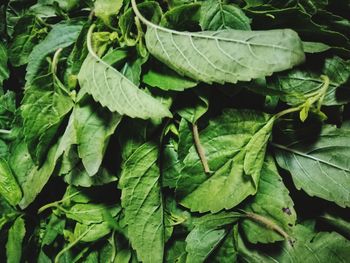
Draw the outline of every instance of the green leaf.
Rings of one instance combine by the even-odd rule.
[[[180,75],[168,68],[163,66],[153,68],[146,72],[143,76],[143,83],[144,83],[153,87],[157,87],[163,90],[167,90],[182,91],[189,88],[195,87],[198,83],[188,78],[184,77]]]
[[[101,223],[105,221],[105,214],[109,212],[112,217],[116,216],[120,211],[121,210],[119,206],[108,207],[104,205],[100,204],[94,204],[90,203],[86,204],[78,204],[80,203],[73,205],[70,209],[66,211],[66,217],[70,219],[74,220],[80,223],[89,225],[99,223]]]
[[[296,222],[296,213],[294,209],[294,204],[290,196],[288,190],[283,183],[281,178],[278,173],[274,160],[270,157],[267,157],[262,168],[257,194],[244,205],[242,209],[248,212],[255,213],[270,219],[288,233],[292,233],[292,228]],[[244,219],[241,226],[247,239],[252,243],[271,243],[277,241],[283,240],[284,238],[276,232],[265,227],[256,222],[252,221],[248,219]]]
[[[190,105],[186,105],[178,110],[178,114],[192,124],[196,123],[208,110],[209,108],[209,97],[210,93],[205,90],[197,90],[194,95],[195,97],[190,101]]]
[[[2,89],[3,81],[7,79],[9,76],[9,70],[7,64],[8,60],[7,49],[5,45],[1,42],[0,43],[0,89],[1,87],[0,92]]]
[[[21,262],[22,252],[22,244],[25,234],[26,230],[25,229],[25,223],[22,217],[18,217],[15,221],[14,223],[9,230],[8,239],[6,244],[6,248],[7,262],[10,263],[19,263]]]
[[[16,107],[16,95],[15,93],[11,91],[7,91],[4,95],[0,95],[0,128],[3,129],[12,128],[12,124],[15,117]],[[1,94],[1,89],[0,92]]]
[[[197,31],[199,28],[199,22],[200,16],[201,4],[197,2],[193,2],[195,3],[191,3],[177,6],[170,10],[166,12],[163,16],[161,20],[160,25],[167,28],[182,30],[187,31]],[[142,9],[141,12],[143,14]]]
[[[46,225],[45,227],[45,231],[43,236],[41,245],[43,248],[43,246],[52,244],[57,237],[59,235],[63,235],[63,231],[66,223],[64,219],[58,217],[54,214],[53,213],[50,217],[49,221]]]
[[[303,48],[305,53],[311,53],[311,54],[315,53],[319,53],[324,52],[330,49],[331,47],[329,45],[319,42],[303,42]]]
[[[232,224],[239,219],[240,214],[234,213],[225,212],[225,213],[214,214],[210,214],[202,217],[196,222],[194,228],[188,235],[186,239],[186,250],[188,254],[186,262],[191,263],[199,263],[203,262],[225,237],[229,231],[224,227],[227,225]]]
[[[31,160],[29,162],[30,157],[27,150],[27,146],[25,144],[20,147],[19,152],[14,156],[11,163],[11,167],[17,176],[25,176],[24,181],[20,184],[23,192],[23,197],[19,204],[19,206],[23,209],[25,208],[34,201],[36,197],[41,191],[45,185],[48,181],[54,170],[57,159],[55,157],[57,145],[52,146],[47,155],[46,161],[42,165],[40,168],[34,165]],[[13,167],[18,166],[18,162],[22,162],[25,160],[27,162],[21,167],[15,168]]]
[[[235,247],[234,242],[234,238],[233,231],[230,231],[226,236],[219,246],[211,255],[208,259],[209,262],[216,263],[228,263],[237,262],[237,258],[238,254]]]
[[[6,160],[2,158],[0,158],[0,194],[13,206],[17,205],[20,201],[22,198],[22,193],[21,189],[18,184]]]
[[[194,32],[182,32],[160,27],[144,19],[134,5],[134,10],[138,17],[147,25],[146,42],[147,47],[150,53],[158,59],[182,75],[198,80],[209,83],[215,82],[220,83],[235,83],[238,81],[248,81],[252,79],[270,75],[274,72],[288,69],[304,61],[304,54],[301,41],[295,32],[289,29],[279,30],[261,31],[257,32],[253,31],[225,30],[213,32],[212,31]]]
[[[136,117],[144,119],[151,118],[171,117],[172,116],[168,109],[150,95],[139,89],[128,79],[114,68],[110,66],[100,59],[94,54],[91,53],[92,49],[90,49],[90,53],[84,62],[80,70],[78,77],[80,85],[85,91],[92,95],[95,100],[99,102],[104,106],[108,107],[109,111],[117,112],[122,115],[127,115],[131,117]]]
[[[123,0],[113,1],[115,0],[96,0],[94,3],[94,7],[95,15],[103,20],[106,25],[110,25],[111,21],[110,20],[113,15],[117,15],[123,4]]]
[[[186,245],[185,241],[181,240],[180,241],[176,240],[175,240],[168,249],[167,248],[165,262],[168,263],[175,263],[173,262],[180,263],[186,263],[186,256],[187,254],[185,249]]]
[[[98,171],[101,165],[110,137],[114,132],[122,117],[116,113],[111,113],[105,109],[99,108],[95,105],[91,99],[86,99],[78,104],[74,110],[74,123],[77,135],[78,152],[84,166],[88,174],[91,176],[95,175]]]
[[[157,145],[150,143],[145,143],[135,150],[131,156],[123,163],[123,168],[119,186],[122,190],[122,206],[125,212],[125,219],[128,225],[128,236],[132,246],[136,250],[139,260],[146,263],[159,263],[163,262],[164,246],[164,235],[163,206],[159,183],[159,178],[160,174],[157,166],[158,152]]]
[[[34,47],[38,44],[41,39],[46,36],[47,32],[47,28],[43,27],[35,16],[31,15],[27,15],[19,19],[19,20],[15,27],[14,32],[14,39],[10,46],[9,55],[9,60],[13,66],[18,67],[27,64],[29,56]]]
[[[108,223],[107,222],[103,222],[98,224],[94,224],[92,228],[85,234],[81,240],[83,242],[94,242],[100,239],[105,236],[111,232],[111,228],[110,228]],[[74,229],[74,234],[77,239],[80,235],[81,235],[88,230],[89,226],[84,224],[77,223]]]
[[[321,133],[315,135],[315,131],[305,135],[301,138],[295,138],[287,144],[273,144],[274,146],[277,159],[279,165],[290,172],[297,189],[302,189],[311,196],[316,196],[334,202],[343,207],[350,207],[350,168],[348,159],[350,148],[348,143],[350,134],[349,129],[343,128],[339,129],[333,126],[325,125],[322,129]]]
[[[265,151],[267,140],[271,126],[268,115],[259,112],[247,110],[237,110],[231,109],[225,111],[222,115],[210,121],[208,127],[199,133],[202,145],[205,151],[210,170],[214,172],[210,175],[205,174],[194,144],[190,147],[188,153],[183,161],[184,167],[178,180],[176,190],[181,198],[180,204],[188,208],[192,211],[204,212],[208,211],[215,212],[225,209],[229,209],[237,205],[241,202],[248,196],[256,193],[257,187],[257,183],[259,180],[261,165],[260,160],[264,159]],[[250,146],[253,142],[258,143],[256,148]],[[244,168],[244,162],[249,163],[253,163]],[[252,160],[259,160],[256,164]],[[244,158],[248,158],[246,162]]]
[[[28,148],[34,161],[40,163],[42,162],[62,121],[65,116],[73,107],[73,102],[71,98],[62,88],[62,84],[54,74],[50,73],[49,74],[35,78],[32,82],[27,85],[25,91],[25,95],[23,99],[21,108],[24,121],[24,129],[25,139],[28,144]]]
[[[212,30],[214,31],[224,29],[229,29],[250,30],[250,20],[244,13],[241,9],[234,5],[230,4],[226,4],[219,0],[210,0],[206,1],[202,4],[201,11],[201,17],[200,22],[202,30]]]
[[[27,72],[26,77],[27,85],[31,83],[38,75],[41,69],[43,63],[45,63],[45,59],[46,57],[60,48],[64,48],[69,46],[75,42],[82,28],[82,24],[76,21],[72,22],[68,21],[69,22],[64,22],[54,25],[52,29],[43,41],[42,41],[37,45],[35,47],[30,54],[28,60]]]
[[[346,61],[338,57],[334,57],[325,60],[325,63],[322,72],[318,74],[311,71],[293,70],[285,74],[278,74],[274,79],[274,81],[269,87],[282,93],[280,96],[281,99],[291,105],[297,105],[305,102],[313,92],[317,92],[323,84],[323,81],[320,77],[321,73],[329,77],[330,81],[329,87],[323,101],[323,105],[327,106],[344,104],[350,100],[349,92],[346,87],[341,86],[346,83],[350,76],[350,61]]]
[[[346,262],[350,255],[350,242],[340,235],[334,232],[329,233],[327,232],[315,232],[302,225],[296,225],[294,232],[295,242],[292,244],[285,240],[282,244],[276,244],[277,253],[271,253],[271,251],[261,250],[247,249],[241,238],[238,239],[238,247],[240,258],[245,261],[254,263],[263,262],[306,262],[310,263],[315,262],[324,262],[331,259],[334,262]]]

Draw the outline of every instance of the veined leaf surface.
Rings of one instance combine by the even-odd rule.
[[[122,115],[127,115],[131,117],[136,117],[144,119],[151,118],[171,117],[172,115],[167,108],[151,96],[134,85],[131,81],[118,71],[100,59],[93,51],[91,45],[91,37],[92,29],[88,36],[88,45],[90,53],[85,60],[80,70],[78,77],[81,87],[87,92],[93,96],[93,98],[104,106],[108,107],[109,111],[117,112]]]
[[[188,32],[177,31],[165,28],[154,24],[145,19],[138,10],[134,1],[132,1],[134,10],[136,14],[147,26],[147,31],[145,36],[147,48],[152,55],[169,66],[180,74],[208,83],[216,82],[219,83],[245,81],[270,75],[274,72],[286,70],[304,61],[304,54],[302,44],[296,32],[289,29],[284,29],[264,31],[245,31],[229,29],[218,31]]]

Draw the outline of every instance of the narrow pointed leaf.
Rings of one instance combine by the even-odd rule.
[[[79,72],[78,78],[80,85],[87,93],[91,94],[96,101],[107,107],[110,111],[117,112],[122,115],[126,115],[132,117],[136,117],[144,119],[151,118],[171,117],[172,116],[168,109],[160,102],[144,91],[135,86],[131,81],[118,71],[100,59],[94,54],[92,54],[92,50],[90,47],[90,53],[85,60]]]
[[[159,180],[160,172],[157,166],[158,152],[157,145],[150,143],[145,143],[138,148],[125,162],[120,180],[120,187],[122,190],[122,206],[125,211],[125,218],[128,225],[128,236],[133,247],[136,250],[139,260],[145,263],[162,263],[164,251],[164,231],[162,198],[160,190]]]

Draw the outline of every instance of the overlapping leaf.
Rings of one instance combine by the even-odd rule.
[[[240,111],[231,109],[226,111],[220,116],[209,123],[208,127],[199,134],[208,162],[212,175],[205,174],[194,144],[190,147],[186,156],[183,161],[184,167],[177,181],[176,191],[181,198],[180,203],[194,211],[204,212],[209,211],[216,212],[222,209],[229,209],[237,205],[248,196],[256,193],[257,185],[260,175],[260,171],[264,159],[267,140],[269,138],[272,126],[269,120],[269,116],[255,111],[241,110]],[[249,169],[245,168],[245,162],[249,162],[254,159],[256,161]],[[255,148],[249,150],[251,142],[254,142]]]
[[[159,168],[157,167],[158,151],[157,146],[152,143],[145,143],[138,148],[124,163],[119,185],[122,190],[122,206],[125,211],[125,218],[128,225],[128,236],[133,247],[136,250],[139,260],[146,263],[159,263],[163,262],[164,244],[164,233],[163,210],[162,198],[160,190],[159,179]]]
[[[299,38],[295,32],[291,30],[282,30],[258,31],[260,32],[232,30],[193,32],[182,32],[168,29],[155,25],[142,17],[134,4],[134,10],[138,16],[148,27],[145,38],[147,47],[150,53],[158,59],[166,64],[179,73],[200,81],[210,83],[214,82],[223,83],[227,82],[232,83],[239,81],[248,81],[252,79],[270,75],[274,72],[288,69],[300,63],[304,60],[304,54],[302,49],[302,45]]]
[[[311,196],[316,196],[334,202],[343,207],[350,207],[350,168],[348,158],[350,150],[349,143],[349,129],[343,128],[337,128],[333,126],[324,126],[317,139],[311,135],[306,136],[302,139],[295,138],[293,141],[285,145],[275,144],[276,156],[279,165],[289,171],[297,188],[302,189]]]

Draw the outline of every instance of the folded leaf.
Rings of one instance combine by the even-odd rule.
[[[79,157],[81,158],[87,173],[91,176],[95,175],[98,171],[101,165],[110,137],[114,132],[122,117],[117,113],[111,113],[105,109],[97,108],[95,106],[92,99],[78,104],[74,111],[74,123],[77,134],[77,140]]]

